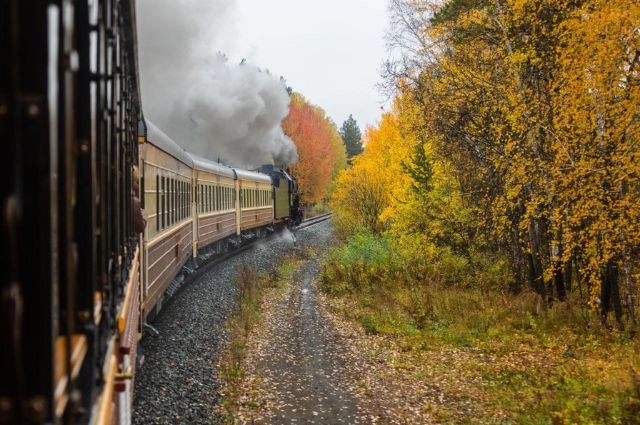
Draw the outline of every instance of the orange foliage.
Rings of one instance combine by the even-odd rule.
[[[297,93],[293,93],[288,116],[282,121],[282,127],[286,135],[293,140],[298,150],[299,160],[291,169],[298,180],[302,202],[306,204],[313,204],[319,202],[326,197],[337,169],[343,167],[346,162],[346,155],[342,143],[337,144],[335,140],[341,138],[334,125],[326,116],[322,109],[309,103],[305,98]]]

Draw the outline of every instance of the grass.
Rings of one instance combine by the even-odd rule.
[[[503,293],[493,286],[459,286],[407,279],[394,268],[362,260],[359,267],[353,267],[353,246],[328,261],[323,277],[323,287],[334,309],[343,316],[361,325],[366,334],[383,336],[395,364],[403,364],[398,373],[405,369],[418,370],[413,376],[416,382],[437,383],[447,395],[447,401],[432,405],[425,403],[440,423],[595,424],[640,424],[640,343],[630,334],[608,330],[601,326],[598,315],[579,308],[579,303],[571,299],[546,309],[535,294],[527,292],[516,295]],[[471,410],[460,408],[470,403],[474,406]]]

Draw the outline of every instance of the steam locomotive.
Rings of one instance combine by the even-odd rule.
[[[1,253],[5,265],[0,284],[0,424],[129,423],[137,344],[144,321],[158,311],[167,293],[186,271],[198,266],[204,258],[300,221],[295,180],[283,169],[268,165],[253,171],[228,167],[188,153],[142,115],[137,58],[135,0],[3,0],[0,4],[0,55],[4,59],[0,71],[0,135],[5,153],[0,157]],[[139,185],[141,206],[148,217],[143,234],[135,232],[133,189]]]

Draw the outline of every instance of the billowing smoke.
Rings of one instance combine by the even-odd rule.
[[[282,131],[280,124],[288,112],[289,98],[284,85],[278,78],[246,63],[231,64],[224,55],[218,52],[233,48],[233,28],[228,24],[234,21],[234,2],[230,0],[138,0],[137,10],[139,51],[142,86],[143,108],[146,116],[179,144],[189,151],[213,160],[248,168],[268,163],[283,165],[295,162],[298,158],[295,145]]]

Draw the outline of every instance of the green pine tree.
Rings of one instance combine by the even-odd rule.
[[[345,145],[347,153],[347,156],[349,159],[356,155],[360,154],[363,150],[361,140],[362,136],[359,128],[355,119],[350,114],[348,119],[343,123],[340,130],[340,134]]]

